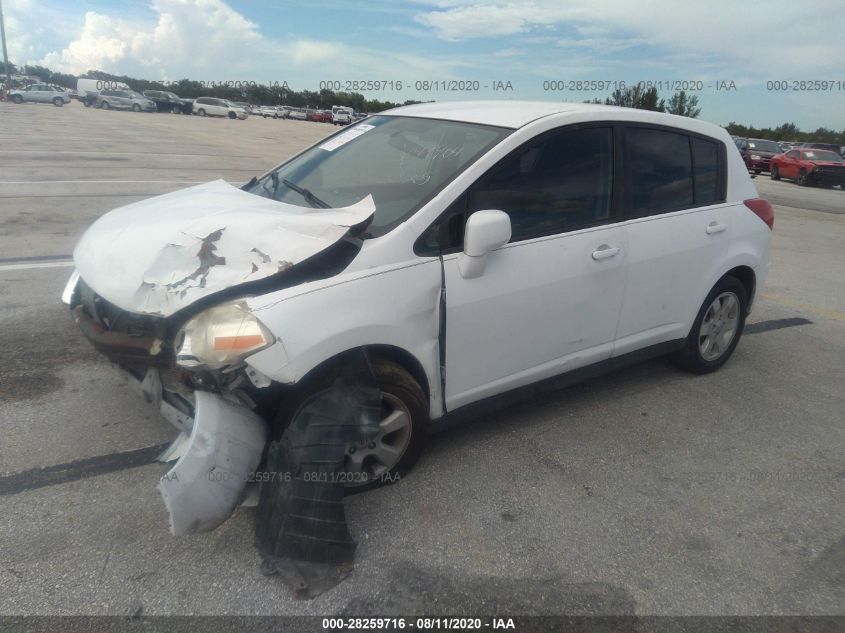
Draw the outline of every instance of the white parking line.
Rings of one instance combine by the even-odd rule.
[[[0,271],[20,270],[24,270],[44,268],[50,268],[71,267],[74,265],[72,260],[66,261],[38,262],[26,263],[4,264],[0,264]]]

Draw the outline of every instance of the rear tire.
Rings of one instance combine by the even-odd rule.
[[[204,109],[200,108],[197,112],[198,115],[204,117],[206,116],[206,112]]]
[[[398,481],[408,473],[419,458],[425,443],[428,420],[428,399],[417,381],[402,367],[395,362],[384,359],[374,358],[372,362],[373,371],[382,394],[383,424],[403,418],[403,426],[390,425],[366,446],[347,446],[345,472],[350,473],[346,487],[346,494],[352,494],[380,487],[393,481]],[[304,407],[331,386],[336,376],[337,371],[327,371],[318,376],[308,378],[285,400],[277,414],[274,427],[274,437],[279,438]],[[396,460],[386,464],[381,459],[387,451],[378,451],[382,446],[399,453]],[[364,474],[371,478],[376,476],[368,482],[361,482]],[[362,476],[351,476],[360,472]]]
[[[133,104],[132,110],[135,112],[141,112],[141,106],[138,104]]]
[[[756,175],[760,175],[762,173],[762,169],[755,169],[754,172]]]
[[[773,180],[780,180],[780,178],[779,169],[777,165],[773,165],[771,168],[770,174],[770,178]]]
[[[21,95],[12,95],[11,99],[13,103],[17,104],[21,104],[23,101],[23,99]]]
[[[106,101],[102,101],[100,107],[103,109],[108,110],[111,108],[110,104]]]
[[[670,355],[672,362],[681,368],[692,373],[701,374],[713,372],[726,363],[734,351],[741,337],[744,328],[748,305],[748,296],[745,288],[739,280],[731,276],[725,276],[717,283],[704,301],[700,309],[682,349]]]
[[[57,107],[63,107],[64,103],[63,99],[57,97],[53,100],[53,104]]]

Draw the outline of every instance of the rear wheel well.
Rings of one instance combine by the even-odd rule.
[[[736,278],[744,286],[748,300],[748,311],[750,312],[755,297],[756,279],[753,269],[747,266],[739,266],[732,269],[725,274],[722,278],[730,276]]]

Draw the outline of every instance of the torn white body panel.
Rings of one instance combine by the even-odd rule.
[[[182,453],[174,467],[161,478],[158,486],[170,516],[170,531],[177,536],[212,530],[228,518],[242,499],[248,478],[259,465],[267,436],[266,424],[259,416],[242,406],[230,403],[218,395],[198,390],[195,394],[196,410],[187,450],[182,445],[176,453]]]
[[[127,311],[166,317],[202,298],[230,287],[272,276],[328,248],[345,236],[349,228],[367,221],[376,211],[371,195],[352,206],[336,209],[320,209],[296,206],[251,194],[219,180],[128,205],[108,213],[96,221],[83,236],[74,252],[74,261],[79,274],[91,288],[110,302]]]

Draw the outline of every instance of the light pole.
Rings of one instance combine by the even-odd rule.
[[[11,74],[7,51],[4,22],[2,8],[2,0],[0,0],[0,37],[2,40],[2,44],[4,63],[4,67],[6,71],[7,81],[7,88],[11,90]]]

